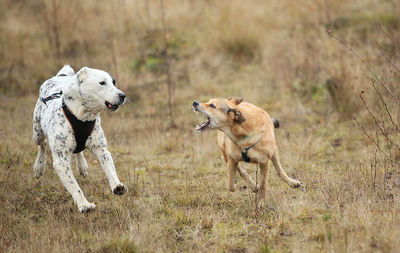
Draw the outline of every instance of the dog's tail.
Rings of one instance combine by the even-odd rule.
[[[64,65],[57,74],[56,76],[73,76],[75,73],[71,66],[69,65]]]
[[[280,124],[278,120],[274,118],[271,118],[272,122],[273,122],[274,128],[279,128],[280,126]]]

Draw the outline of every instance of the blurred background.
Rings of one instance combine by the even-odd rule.
[[[240,94],[246,100],[273,110],[289,110],[302,116],[311,112],[321,114],[339,113],[341,118],[350,118],[360,110],[359,92],[369,86],[363,75],[366,67],[337,41],[327,34],[328,29],[348,43],[366,63],[370,64],[379,74],[385,61],[384,55],[392,55],[397,45],[392,41],[398,41],[400,21],[398,0],[365,0],[261,1],[252,1],[245,4],[241,1],[110,1],[64,1],[56,0],[34,1],[13,1],[1,0],[0,42],[0,90],[2,94],[23,96],[37,93],[41,83],[53,75],[65,64],[70,64],[76,71],[84,66],[106,70],[115,76],[119,86],[129,94],[132,102],[147,104],[140,109],[150,108],[161,115],[169,115],[168,110],[179,112],[179,107],[194,99],[203,100],[212,97],[227,97]]]
[[[400,130],[400,87],[400,0],[310,0],[306,1],[238,0],[199,1],[191,0],[68,0],[0,0],[0,199],[2,203],[0,227],[0,248],[37,252],[86,250],[112,252],[122,247],[125,251],[189,251],[264,252],[369,251],[394,252],[399,248]],[[95,158],[87,152],[89,166],[98,168],[89,172],[89,179],[77,178],[89,201],[97,201],[98,211],[90,217],[78,216],[71,199],[64,191],[48,160],[46,175],[39,181],[33,180],[32,169],[37,150],[31,139],[31,120],[40,85],[55,74],[65,64],[69,64],[77,71],[84,66],[106,70],[114,76],[120,89],[127,93],[130,101],[116,113],[102,113],[102,123],[121,179],[131,190],[122,200],[111,197],[104,177]],[[227,192],[225,170],[216,142],[216,131],[194,134],[195,123],[203,121],[190,111],[193,100],[205,102],[210,98],[237,96],[264,109],[281,122],[281,128],[275,131],[283,165],[288,173],[306,184],[308,190],[303,193],[289,189],[272,172],[266,207],[257,212],[253,205],[252,194],[245,191]],[[245,165],[254,179],[257,172],[256,166]],[[245,184],[238,179],[238,190]]]

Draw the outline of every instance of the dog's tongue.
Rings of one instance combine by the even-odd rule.
[[[108,104],[108,108],[112,108],[112,104]]]

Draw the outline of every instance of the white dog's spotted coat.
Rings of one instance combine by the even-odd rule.
[[[34,167],[34,175],[37,179],[44,174],[46,159],[45,143],[47,139],[52,155],[54,168],[59,176],[62,183],[72,196],[80,211],[85,212],[95,208],[95,204],[87,201],[73,174],[70,163],[76,143],[72,127],[63,113],[62,100],[71,112],[81,121],[90,121],[95,120],[95,127],[84,145],[96,155],[109,181],[111,189],[115,194],[124,194],[128,189],[119,181],[111,155],[107,148],[106,138],[100,124],[100,113],[105,110],[116,111],[119,106],[125,102],[125,94],[115,87],[115,80],[106,72],[85,67],[76,73],[70,66],[66,65],[58,72],[56,76],[44,82],[40,88],[39,97],[34,110],[33,121],[33,140],[38,146],[38,153]],[[76,155],[76,164],[81,175],[88,176],[88,166],[82,151]],[[51,95],[62,91],[62,96],[44,103],[40,100]]]

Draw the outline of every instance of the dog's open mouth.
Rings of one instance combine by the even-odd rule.
[[[210,125],[211,121],[209,117],[209,116],[206,115],[207,119],[208,120],[204,122],[199,126],[200,125],[196,125],[195,131],[198,132],[202,132],[208,129]],[[199,112],[196,107],[195,109],[193,106],[193,112],[194,110],[197,114]]]
[[[209,128],[210,123],[210,119],[207,115],[207,121],[203,122],[200,126],[196,125],[196,129],[195,127],[196,132],[202,132],[206,130],[207,130],[208,126]]]
[[[114,105],[110,103],[107,101],[105,101],[105,104],[108,110],[112,111],[116,111],[119,107],[119,105]]]

